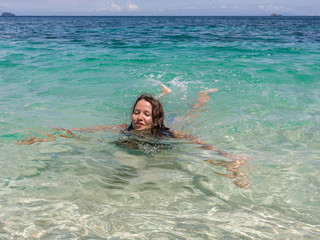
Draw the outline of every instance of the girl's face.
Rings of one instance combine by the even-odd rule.
[[[138,131],[147,130],[151,129],[153,121],[152,116],[152,105],[147,101],[143,99],[137,103],[132,114],[132,118],[131,119],[133,128]]]

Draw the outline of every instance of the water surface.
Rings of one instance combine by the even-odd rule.
[[[4,239],[42,238],[41,239],[315,239],[320,237],[319,219],[320,101],[320,23],[320,17],[54,17],[18,17],[14,18],[0,18],[0,81],[0,236]],[[210,101],[196,121],[172,126],[174,130],[185,131],[229,153],[251,157],[246,169],[252,181],[251,189],[239,188],[229,179],[215,173],[227,173],[224,167],[211,165],[204,160],[213,159],[231,161],[212,151],[198,148],[193,144],[172,143],[172,148],[164,150],[148,146],[139,150],[122,148],[112,142],[122,136],[109,132],[86,133],[87,140],[58,138],[51,142],[17,146],[14,141],[21,140],[31,132],[40,135],[54,127],[72,128],[125,123],[130,122],[130,109],[138,94],[145,92],[159,94],[161,81],[174,91],[162,100],[167,116],[183,116],[195,101],[198,91],[218,87],[218,92],[212,93]]]

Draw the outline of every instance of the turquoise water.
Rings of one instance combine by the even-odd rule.
[[[320,239],[320,179],[319,175],[320,137],[320,17],[73,17],[17,17],[0,19],[0,226],[1,239],[39,238],[44,239]],[[72,128],[125,123],[130,122],[130,109],[139,93],[150,92],[156,95],[160,92],[159,83],[164,83],[174,91],[162,100],[167,116],[183,116],[195,101],[198,91],[210,88],[218,88],[197,120],[191,123],[187,121],[174,126],[174,130],[185,131],[229,153],[251,157],[245,169],[253,182],[251,189],[242,189],[233,184],[233,180],[214,173],[227,173],[223,167],[210,165],[204,160],[211,159],[227,160],[215,152],[199,148],[195,145],[172,142],[172,148],[163,150],[147,146],[140,150],[121,148],[113,143],[120,135],[110,132],[86,133],[87,140],[58,138],[53,141],[28,145],[16,145],[14,141],[20,140],[32,133],[40,135],[54,127]]]

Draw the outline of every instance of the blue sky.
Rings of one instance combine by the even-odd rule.
[[[20,15],[95,15],[101,16],[116,15],[153,15],[157,16],[162,15],[190,15],[237,16],[250,15],[248,16],[269,15],[273,13],[278,13],[284,15],[293,15],[320,16],[320,0],[229,0],[0,0],[0,12],[8,11]]]

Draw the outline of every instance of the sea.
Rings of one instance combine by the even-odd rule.
[[[320,17],[74,17],[21,17],[0,17],[0,239],[7,239],[180,239],[320,239]],[[141,143],[138,149],[120,146],[117,142],[129,137],[113,130],[75,132],[67,138],[56,133],[57,128],[70,129],[130,123],[132,106],[140,93],[151,93],[157,96],[161,90],[160,83],[167,86],[173,91],[161,98],[166,117],[165,122],[172,130],[185,133],[232,155],[242,156],[240,168],[252,185],[246,189],[235,185],[236,177],[230,164],[237,162],[196,143],[181,139],[160,139],[157,144]],[[193,113],[176,124],[172,124],[172,119],[185,116],[197,101],[197,94],[212,88],[219,90],[209,94],[210,99],[197,114]],[[48,140],[48,134],[55,134],[55,140],[22,145],[16,143],[31,136]]]

